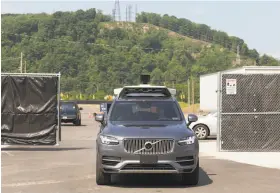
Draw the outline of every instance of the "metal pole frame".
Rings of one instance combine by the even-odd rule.
[[[58,108],[58,112],[57,116],[58,120],[57,137],[57,144],[55,145],[59,145],[58,141],[61,141],[61,127],[60,112],[60,86],[61,74],[59,71],[58,78],[57,93],[57,98],[58,102],[57,100],[58,105],[57,103]]]
[[[45,77],[43,76],[47,77],[54,76],[58,76],[56,77],[60,76],[60,73],[57,74],[53,73],[1,73],[1,76],[5,75],[6,76],[26,76],[41,77]]]
[[[222,73],[220,72],[218,72],[217,85],[217,138],[216,149],[219,153],[221,150],[221,122],[222,114],[221,116],[222,111],[221,106],[222,108]]]

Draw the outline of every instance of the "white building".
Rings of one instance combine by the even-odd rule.
[[[200,76],[200,109],[203,111],[216,111],[217,109],[217,102],[218,104],[217,97],[217,91],[218,85],[220,82],[219,77],[219,73],[228,74],[271,74],[280,73],[280,66],[246,66],[238,68],[209,74],[203,75]]]

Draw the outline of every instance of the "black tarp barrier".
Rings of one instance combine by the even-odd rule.
[[[263,151],[267,152],[280,151],[280,74],[222,74],[222,86],[221,109],[220,108],[221,115],[220,120],[221,124],[220,130],[221,150],[228,151]],[[227,88],[226,81],[228,79],[236,80],[236,94],[227,94]]]
[[[32,76],[24,75],[20,76],[6,75],[1,75],[1,129],[1,144],[18,145],[55,145],[57,142],[56,138],[58,126],[58,110],[58,98],[59,76]]]

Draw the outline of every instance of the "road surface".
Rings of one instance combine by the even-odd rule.
[[[95,139],[98,128],[98,124],[88,117],[88,113],[97,111],[98,108],[94,107],[84,106],[82,121],[82,126],[66,125],[62,127],[62,141],[60,146],[47,148],[24,148],[2,149],[2,193],[87,193],[91,192],[110,193],[130,193],[134,192],[141,193],[152,192],[159,193],[178,193],[182,192],[195,193],[200,193],[204,192],[211,193],[264,193],[280,193],[280,170],[264,168],[222,160],[218,160],[211,157],[201,155],[200,182],[198,186],[194,187],[186,187],[178,185],[178,178],[174,176],[143,175],[127,176],[122,177],[118,176],[114,176],[113,185],[109,186],[97,186],[95,182]]]

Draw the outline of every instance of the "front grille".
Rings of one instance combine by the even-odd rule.
[[[129,153],[140,154],[146,154],[150,155],[155,154],[165,154],[170,153],[173,151],[174,147],[174,140],[172,139],[125,139],[124,142],[124,147],[125,151]],[[148,142],[152,143],[152,148],[148,150],[143,146]]]
[[[125,166],[120,170],[175,170],[174,167],[169,164],[128,164]]]

